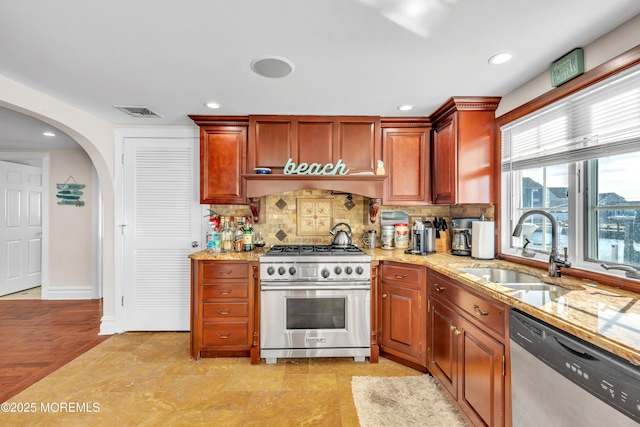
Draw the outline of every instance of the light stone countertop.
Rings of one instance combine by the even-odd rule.
[[[628,360],[640,366],[640,294],[610,287],[568,276],[557,278],[549,277],[544,270],[500,260],[476,260],[470,257],[457,256],[446,253],[434,253],[422,256],[405,254],[403,249],[388,250],[378,249],[364,249],[375,261],[393,261],[424,266],[460,282],[481,293],[529,314],[556,327]],[[465,267],[501,267],[536,275],[545,282],[565,288],[560,292],[549,292],[513,290],[459,270]],[[202,251],[189,255],[192,260],[226,260],[259,261],[259,257],[266,252],[266,248],[255,251],[212,254]],[[584,286],[588,283],[596,286]]]

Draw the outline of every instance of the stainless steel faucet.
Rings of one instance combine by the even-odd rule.
[[[554,216],[547,212],[542,210],[532,210],[523,214],[520,218],[512,234],[515,237],[520,237],[524,220],[530,216],[538,214],[547,218],[551,223],[552,246],[549,259],[548,272],[549,276],[554,277],[561,277],[561,267],[569,268],[571,264],[568,260],[566,249],[565,250],[564,259],[559,258],[557,251],[558,235],[558,223]]]
[[[609,264],[602,263],[601,266],[606,270],[621,270],[626,272],[626,277],[636,279],[640,279],[640,267],[636,267],[627,265],[617,265]]]

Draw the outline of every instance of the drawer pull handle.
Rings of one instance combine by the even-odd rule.
[[[217,333],[217,336],[222,339],[227,339],[232,336],[232,333],[230,332],[229,331],[228,335],[222,335],[221,333]]]
[[[485,316],[489,314],[489,312],[485,310],[486,311],[482,311],[480,310],[478,305],[473,305],[473,309],[475,313],[481,316]]]
[[[434,283],[434,286],[437,292],[441,292],[445,290],[446,288],[442,286],[441,287],[438,283]]]
[[[229,295],[232,291],[231,289],[224,291],[226,290],[218,289],[218,293],[222,295]]]
[[[221,271],[223,270],[218,269],[218,274],[223,275],[228,275],[232,274],[232,271],[234,270],[231,269],[226,272]]]
[[[222,315],[227,315],[231,314],[232,310],[233,309],[229,309],[226,311],[222,311],[221,309],[217,309],[218,313]]]
[[[402,274],[401,276],[395,272],[393,272],[393,276],[394,275],[396,279],[403,279],[407,277],[407,275],[406,274]]]

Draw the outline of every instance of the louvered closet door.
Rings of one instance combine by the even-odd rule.
[[[197,155],[197,139],[158,139],[126,138],[124,142],[124,225],[123,229],[124,257],[124,299],[125,329],[129,331],[173,330],[189,330],[190,272],[189,254],[200,248],[192,248],[192,241],[200,242],[200,208],[198,196]]]

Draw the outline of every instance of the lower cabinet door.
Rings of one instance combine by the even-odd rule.
[[[382,344],[384,351],[394,354],[419,365],[426,366],[426,355],[423,349],[424,340],[423,335],[425,330],[422,326],[425,322],[424,316],[421,310],[421,292],[417,289],[411,289],[400,286],[382,283]]]
[[[202,343],[203,347],[216,347],[217,350],[235,350],[227,347],[241,347],[242,350],[249,348],[249,325],[248,321],[239,321],[237,322],[204,322],[203,327],[203,332]]]
[[[462,409],[476,425],[503,426],[504,422],[505,383],[504,378],[505,346],[461,316],[458,319],[458,328],[461,332],[461,337],[459,353],[460,363],[460,387],[458,401]]]
[[[428,355],[429,363],[428,367],[429,371],[452,396],[456,400],[458,397],[458,372],[456,336],[458,314],[445,303],[436,298],[432,297],[430,301],[430,313],[428,322],[431,332],[429,335],[430,339]]]

